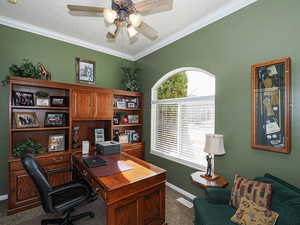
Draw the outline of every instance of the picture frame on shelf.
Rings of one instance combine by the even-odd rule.
[[[96,66],[96,62],[91,60],[82,59],[78,57],[75,60],[75,66],[77,82],[79,83],[90,84],[95,84],[95,78]]]
[[[128,123],[131,124],[135,124],[139,123],[139,115],[128,115]]]
[[[120,123],[120,118],[116,117],[114,117],[113,120],[113,124],[115,125],[119,125]]]
[[[16,127],[17,129],[24,128],[34,128],[39,127],[39,122],[38,120],[35,112],[14,112],[13,114],[15,121]]]
[[[17,91],[13,91],[13,102],[15,106],[34,106],[34,94],[30,92]]]
[[[290,108],[291,100],[290,96],[291,88],[291,58],[283,58],[279,59],[257,64],[251,66],[251,87],[252,109],[251,118],[252,122],[251,131],[251,145],[253,149],[257,149],[289,154],[291,146],[291,112]]]
[[[49,98],[44,98],[36,97],[36,106],[41,106],[48,107],[50,104]]]
[[[127,105],[126,104],[127,108],[130,108],[128,109],[133,108],[137,108],[136,103],[132,102],[128,102],[126,103]]]
[[[48,151],[51,152],[65,151],[65,135],[63,134],[59,134],[55,135],[50,135],[49,138]]]
[[[62,127],[66,126],[66,113],[62,112],[46,112],[44,126],[47,127]]]
[[[117,101],[116,105],[118,109],[126,109],[127,107],[126,106],[126,102],[124,101]]]
[[[96,128],[95,131],[95,144],[99,144],[100,142],[104,142],[105,140],[105,132],[104,128]]]
[[[128,141],[128,135],[126,134],[120,134],[118,140],[119,138],[119,143],[121,144],[125,144],[128,143],[129,139]]]
[[[50,96],[50,103],[52,107],[67,107],[67,98],[64,96]]]
[[[35,105],[38,106],[42,106],[46,107],[50,106],[49,94],[47,92],[41,91],[39,91],[35,93]]]

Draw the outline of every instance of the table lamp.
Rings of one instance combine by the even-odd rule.
[[[206,155],[207,163],[207,170],[205,175],[200,175],[204,178],[208,180],[212,181],[218,178],[220,176],[216,174],[214,174],[214,155],[223,155],[226,153],[224,147],[223,135],[217,134],[206,134],[206,139],[205,143],[204,152],[208,153],[207,157]]]

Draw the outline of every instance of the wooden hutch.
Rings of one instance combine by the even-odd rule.
[[[79,142],[85,140],[89,140],[93,151],[95,147],[94,128],[104,128],[105,134],[105,140],[112,140],[117,129],[122,134],[127,130],[135,130],[139,135],[139,139],[132,143],[121,144],[121,149],[134,156],[143,159],[144,155],[144,145],[142,141],[142,125],[143,97],[141,93],[101,88],[90,86],[77,85],[48,81],[13,77],[9,83],[9,159],[9,189],[8,214],[12,214],[40,205],[38,194],[33,183],[27,173],[24,169],[19,158],[13,156],[13,152],[16,145],[22,142],[24,139],[29,138],[42,145],[44,149],[48,150],[49,135],[63,134],[65,138],[65,150],[57,152],[48,152],[36,155],[37,160],[48,173],[50,183],[54,186],[63,184],[72,180],[71,163],[71,153],[82,150],[72,148],[73,133],[73,127],[76,126],[80,128],[79,133]],[[40,106],[18,106],[14,104],[13,95],[17,91],[35,93],[39,91],[47,92],[51,96],[63,96],[67,101],[67,105],[62,107]],[[34,112],[39,122],[39,127],[33,128],[17,128],[14,116],[15,112]],[[62,112],[66,115],[66,125],[59,127],[44,127],[45,115],[49,112]],[[117,124],[114,123],[114,118],[121,112],[126,115],[138,115],[139,119],[138,123],[125,123],[121,121]],[[131,108],[123,107],[117,107],[116,103],[118,99],[122,99],[126,101],[133,99],[137,100],[137,105]]]

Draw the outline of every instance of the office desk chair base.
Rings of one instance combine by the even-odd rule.
[[[72,214],[73,210],[71,210],[67,212],[66,213],[63,218],[58,218],[46,219],[41,221],[41,225],[57,224],[60,225],[74,225],[73,222],[81,219],[85,217],[95,218],[95,214],[92,212],[87,212],[79,214],[72,216],[71,217],[71,212]]]

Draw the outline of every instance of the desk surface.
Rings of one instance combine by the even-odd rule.
[[[116,162],[123,161],[133,169],[119,172],[118,167],[110,168],[118,172],[115,174],[103,177],[99,177],[99,167],[96,171],[87,167],[83,161],[83,157],[81,153],[77,153],[72,156],[73,161],[73,165],[88,183],[95,192],[102,197],[106,205],[107,225],[119,225],[123,224],[130,225],[142,225],[146,224],[159,225],[165,225],[165,189],[166,171],[142,160],[124,153],[109,156],[111,160],[115,160]],[[95,156],[95,152],[91,152],[89,156]]]
[[[85,167],[89,175],[93,176],[96,181],[102,185],[102,187],[108,191],[114,190],[145,179],[156,176],[160,174],[163,174],[167,171],[137,158],[131,156],[125,153],[117,154],[109,156],[99,156],[104,159],[108,157],[109,159],[117,161],[122,161],[133,168],[122,172],[115,173],[115,174],[103,177],[99,177],[88,168],[82,161],[83,157],[81,153],[76,153],[73,157],[80,162],[81,166]],[[91,152],[89,156],[95,156],[95,152]]]

